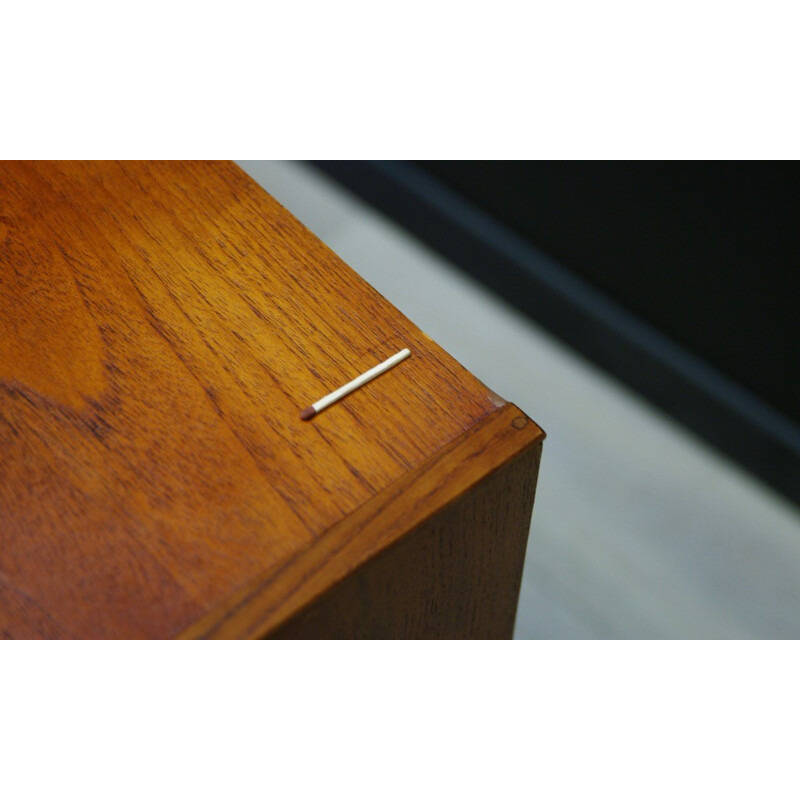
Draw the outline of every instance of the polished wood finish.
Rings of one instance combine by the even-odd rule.
[[[277,638],[510,638],[513,632],[541,448],[540,442],[440,509],[425,522],[350,575],[272,634]]]
[[[416,533],[421,547],[435,551],[417,559],[406,554],[420,554],[417,547],[390,552],[400,580],[411,584],[407,593],[400,593],[374,576],[383,572],[357,572],[357,595],[337,596],[326,620],[315,627],[316,636],[353,634],[362,625],[364,634],[380,629],[380,636],[445,634],[469,628],[468,590],[454,592],[445,583],[435,587],[435,578],[445,571],[453,584],[466,580],[475,604],[494,594],[481,613],[491,618],[473,631],[492,629],[494,636],[510,635],[509,618],[513,624],[539,460],[541,430],[509,403],[427,461],[420,469],[413,470],[331,528],[324,538],[245,590],[228,606],[222,606],[185,632],[188,636],[255,637],[274,631],[295,614],[339,582],[386,549]],[[409,603],[434,602],[441,595],[454,605],[450,619],[413,620],[404,626],[388,614],[409,615]],[[370,613],[382,617],[380,625],[364,620],[363,611],[373,602],[376,588],[381,591],[382,603],[371,606]],[[489,476],[508,465],[507,483],[497,484]],[[347,606],[352,613],[352,620],[333,620]],[[491,552],[511,554],[511,558],[491,560]],[[456,541],[464,538],[471,543],[456,552]],[[449,508],[460,503],[458,515],[450,515]],[[479,573],[480,582],[470,583],[473,573]],[[500,607],[500,617],[489,611]],[[302,626],[306,636],[310,626]]]
[[[507,463],[539,444],[543,433],[517,410],[501,401],[387,302],[239,169],[230,163],[88,164],[0,164],[0,636],[88,637],[259,636],[272,633],[392,544],[400,541]],[[300,409],[406,345],[412,357],[306,423],[299,418]]]

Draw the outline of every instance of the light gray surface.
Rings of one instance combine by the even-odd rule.
[[[283,162],[239,162],[251,175],[377,289],[484,382],[532,416],[547,431],[516,628],[517,638],[763,638],[800,636],[800,517],[795,508],[504,304],[390,222],[307,166]]]

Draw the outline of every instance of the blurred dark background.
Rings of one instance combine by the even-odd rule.
[[[316,167],[384,213],[586,357],[622,381],[796,503],[800,502],[800,391],[797,368],[800,334],[795,306],[800,293],[800,168],[796,163],[674,162],[338,162],[311,162]]]

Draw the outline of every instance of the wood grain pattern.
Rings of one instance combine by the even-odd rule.
[[[287,561],[272,573],[260,576],[228,605],[221,605],[186,631],[184,635],[226,638],[264,636],[277,629],[293,615],[323,595],[327,590],[386,549],[435,517],[443,509],[465,497],[502,466],[541,442],[543,435],[540,429],[510,403],[433,456],[419,469],[410,472],[364,504],[329,530],[324,538]],[[487,513],[508,516],[519,513],[526,519],[522,539],[526,541],[539,452],[533,465],[521,462],[521,480],[530,484],[530,492],[517,495],[514,512],[487,506],[482,509]],[[513,590],[515,609],[524,552],[524,545],[517,565],[520,572]],[[464,565],[462,558],[455,558],[448,568],[457,573]],[[471,539],[480,540],[480,530],[467,532]],[[480,566],[480,562],[464,553],[467,563]],[[505,594],[502,586],[494,585],[499,595]],[[488,570],[486,576],[498,577],[495,570]],[[410,573],[401,572],[407,580]]]
[[[167,637],[200,630],[223,609],[226,613],[262,580],[328,541],[331,531],[397,483],[420,471],[440,451],[474,431],[494,429],[499,400],[387,302],[233,164],[8,163],[0,165],[0,636]],[[413,357],[305,424],[298,410],[405,345]],[[515,447],[525,449],[532,422],[515,435]],[[264,627],[248,618],[248,635]],[[343,555],[333,565],[348,572]]]
[[[358,569],[271,634],[275,638],[512,638],[541,451],[541,441],[499,468]]]

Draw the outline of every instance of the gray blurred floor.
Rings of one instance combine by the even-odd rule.
[[[764,638],[800,636],[800,516],[793,507],[579,357],[378,214],[305,165],[283,162],[239,162],[253,177],[412,320],[494,390],[527,411],[547,432],[517,622],[517,638]]]

